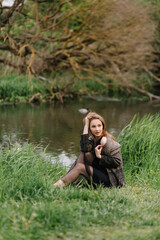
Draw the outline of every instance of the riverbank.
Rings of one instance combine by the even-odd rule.
[[[109,87],[105,87],[100,83],[88,80],[83,81],[79,80],[76,81],[72,84],[65,87],[63,80],[58,82],[59,84],[50,82],[44,81],[46,80],[41,81],[37,81],[34,77],[30,77],[25,75],[8,74],[10,75],[2,75],[0,78],[0,103],[13,103],[28,102],[33,103],[48,102],[59,101],[62,103],[68,99],[72,99],[83,96],[86,96],[97,99],[102,98],[108,101],[123,101],[127,100],[140,101],[148,101],[148,97],[135,93],[130,94],[126,93],[123,89],[116,86],[111,89]]]
[[[105,189],[101,187],[94,189],[91,187],[86,187],[83,182],[77,186],[69,186],[63,189],[53,188],[53,183],[66,172],[65,167],[57,161],[52,164],[50,157],[46,158],[45,149],[28,143],[23,144],[17,143],[13,144],[11,143],[0,150],[0,216],[0,239],[43,239],[47,240],[56,239],[93,239],[105,239],[109,238],[114,240],[121,239],[126,240],[147,239],[152,240],[159,239],[160,235],[159,225],[160,223],[160,212],[159,208],[160,200],[160,171],[159,166],[160,154],[159,150],[160,142],[160,116],[157,114],[153,116],[146,116],[140,120],[136,116],[131,122],[121,133],[118,138],[122,146],[122,154],[124,161],[124,166],[126,181],[126,187],[119,189]]]

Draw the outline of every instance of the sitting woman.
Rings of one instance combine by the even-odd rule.
[[[66,186],[66,184],[70,184],[76,181],[80,175],[83,175],[88,181],[90,184],[91,182],[96,186],[101,184],[105,187],[120,187],[125,185],[123,166],[122,158],[120,150],[120,144],[115,140],[113,136],[106,131],[106,127],[104,119],[98,114],[94,112],[90,112],[84,119],[84,127],[80,142],[81,152],[78,158],[71,167],[68,173],[54,184],[54,186]]]

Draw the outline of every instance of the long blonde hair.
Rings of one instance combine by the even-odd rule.
[[[92,134],[93,138],[94,138],[93,134],[91,132],[90,128],[90,124],[93,119],[98,119],[102,122],[103,128],[102,136],[109,137],[110,137],[114,140],[116,141],[116,140],[111,134],[110,135],[106,129],[106,124],[104,118],[95,112],[89,112],[86,117],[89,119],[89,132],[91,136]],[[83,121],[84,123],[84,119],[85,119],[84,117]]]

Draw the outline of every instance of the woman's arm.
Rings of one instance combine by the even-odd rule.
[[[107,138],[106,137],[102,137],[101,142],[100,140],[100,145],[98,145],[95,149],[95,154],[97,158],[101,159],[101,154],[103,146],[107,143]]]
[[[87,152],[91,152],[93,149],[93,141],[90,139],[89,138],[88,129],[89,131],[89,119],[87,117],[84,119],[84,123],[83,134],[82,133],[80,143],[81,151],[86,153]]]
[[[99,165],[100,165],[107,168],[118,168],[116,167],[120,166],[121,162],[122,162],[121,158],[114,157],[105,155],[101,155],[100,162],[99,160]]]
[[[85,152],[84,153],[88,152],[92,152],[93,150],[93,141],[90,139],[88,134],[82,134],[81,137],[80,144],[81,152]]]
[[[88,134],[89,126],[89,120],[87,116],[86,116],[84,120],[84,125],[83,134]]]
[[[103,151],[103,154],[101,153],[104,145],[107,144],[107,137],[103,137],[101,140],[101,144],[103,145],[98,145],[95,149],[95,151],[96,157],[100,159],[99,162],[100,165],[105,167],[108,168],[116,168],[120,165],[122,161],[120,151],[117,158],[117,156],[115,157],[108,154]]]

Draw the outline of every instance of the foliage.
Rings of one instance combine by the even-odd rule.
[[[35,78],[33,78],[29,79],[27,76],[23,75],[18,76],[12,75],[5,75],[7,76],[2,75],[0,78],[0,99],[2,102],[5,101],[9,101],[13,102],[18,101],[25,101],[30,99],[34,94],[39,93],[43,95],[44,98],[49,92],[49,90],[47,90],[47,84],[43,85],[41,84],[43,83],[38,83]]]
[[[48,188],[49,180],[53,175],[52,171],[53,167],[57,169],[55,170],[60,172],[56,174],[57,178],[62,172],[61,165],[57,166],[52,166],[50,159],[44,159],[45,152],[40,153],[40,147],[39,149],[28,144],[27,143],[22,146],[18,143],[13,146],[12,144],[5,148],[1,151],[0,160],[0,165],[1,165],[0,169],[1,173],[0,186],[0,191],[1,201],[12,198],[16,200],[20,200],[22,198],[30,199],[33,198],[37,199],[38,197],[42,195],[46,192]],[[47,175],[48,181],[45,180]]]
[[[96,81],[89,81],[91,80],[86,78],[85,82],[77,79],[73,84],[70,84],[70,80],[72,76],[73,76],[71,72],[66,73],[61,73],[57,74],[58,82],[55,82],[53,89],[50,85],[50,82],[43,81],[37,81],[34,77],[30,78],[26,75],[23,74],[17,75],[11,71],[10,73],[2,74],[0,78],[0,102],[27,102],[38,93],[40,93],[39,101],[47,101],[60,100],[62,103],[64,99],[71,98],[75,96],[92,94],[95,95],[102,95],[112,97],[123,97],[123,98],[128,96],[121,87],[114,85],[112,81],[108,79],[108,87],[104,88],[102,84]],[[107,80],[102,77],[100,82],[105,83]],[[137,94],[137,97],[142,98],[142,96]],[[51,90],[52,92],[52,99],[50,95]],[[67,83],[67,88],[66,86]]]
[[[151,99],[159,99],[159,97],[147,92],[143,83],[139,82],[139,85],[134,85],[138,75],[145,71],[149,72],[157,68],[155,61],[156,57],[153,45],[155,38],[156,23],[152,18],[152,10],[150,6],[145,6],[135,1],[128,0],[112,1],[105,0],[71,1],[46,1],[39,0],[35,1],[29,0],[24,4],[24,0],[16,0],[12,8],[8,9],[1,7],[1,40],[0,48],[2,55],[0,62],[10,66],[22,72],[26,72],[32,74],[39,80],[43,78],[49,80],[51,84],[50,93],[53,97],[55,92],[62,92],[70,85],[75,83],[76,79],[86,80],[84,73],[90,81],[95,81],[105,87],[108,87],[108,79],[111,79],[113,83],[125,89],[133,91],[137,91],[147,96]],[[65,85],[63,89],[59,89],[55,88],[56,83],[59,84],[58,73],[63,71],[64,72],[72,71],[72,78]],[[101,81],[101,77],[106,78],[105,82]],[[152,86],[152,82],[147,85]]]
[[[160,114],[153,115],[155,116],[150,115],[146,115],[141,120],[136,114],[130,124],[125,127],[121,132],[118,139],[122,144],[122,153],[126,170],[129,174],[128,173],[129,177],[133,177],[137,175],[137,178],[141,178],[141,181],[151,183],[158,187],[157,177],[159,176],[160,170],[160,148],[159,150],[160,142],[160,131],[159,127],[160,123]]]

